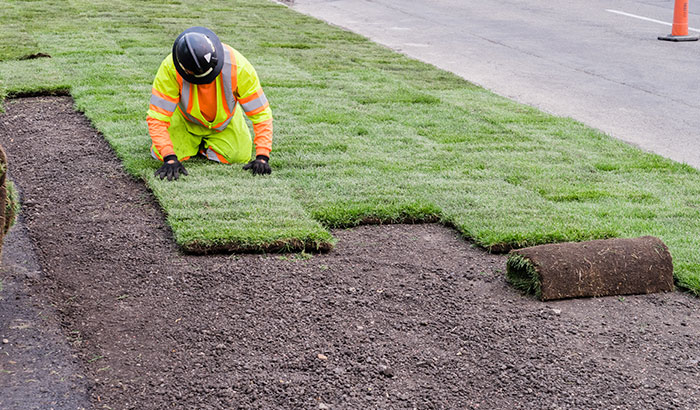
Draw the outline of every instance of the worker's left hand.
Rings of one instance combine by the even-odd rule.
[[[269,163],[269,157],[262,155],[257,155],[255,160],[251,161],[243,166],[243,170],[250,170],[255,175],[271,174],[271,169]]]

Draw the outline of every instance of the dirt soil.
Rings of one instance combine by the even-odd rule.
[[[143,183],[127,176],[107,144],[82,115],[74,113],[68,97],[43,97],[6,101],[7,114],[0,116],[0,142],[8,152],[10,175],[22,190],[22,212],[43,273],[31,281],[33,293],[55,305],[62,332],[78,357],[94,408],[162,409],[167,408],[334,408],[700,408],[700,300],[682,292],[649,295],[541,302],[521,295],[504,282],[505,256],[488,254],[464,241],[455,231],[434,224],[371,226],[335,231],[339,243],[332,253],[307,257],[296,255],[187,256],[178,251],[159,207]]]
[[[0,307],[0,384],[2,393],[0,397],[0,409],[86,409],[91,407],[87,391],[87,385],[80,361],[64,336],[54,310],[45,297],[35,294],[29,285],[32,281],[41,278],[41,270],[24,224],[20,218],[6,237],[2,251]]]

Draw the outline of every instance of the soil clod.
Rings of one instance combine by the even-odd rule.
[[[41,58],[51,58],[51,56],[49,54],[40,52],[39,53],[35,53],[23,56],[18,59],[21,60],[29,60]]]

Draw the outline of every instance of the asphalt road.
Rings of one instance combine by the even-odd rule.
[[[2,286],[0,293],[0,376],[0,409],[41,410],[45,409],[66,410],[91,409],[87,382],[84,377],[77,358],[74,354],[55,314],[55,307],[45,300],[35,295],[35,291],[30,288],[30,282],[41,279],[45,274],[42,270],[31,239],[21,216],[4,239],[0,268],[0,279]]]
[[[557,115],[571,117],[639,147],[700,168],[700,42],[675,43],[657,40],[657,36],[670,34],[671,27],[660,22],[672,22],[674,1],[591,0],[586,2],[526,0],[476,1],[440,0],[294,0],[292,8],[358,33],[409,56],[450,71],[499,94]],[[691,1],[689,23],[691,34],[697,34],[700,27],[700,4]]]

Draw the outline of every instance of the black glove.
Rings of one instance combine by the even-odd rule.
[[[164,157],[164,163],[159,169],[155,171],[154,175],[163,179],[167,177],[169,181],[173,180],[177,180],[181,174],[188,175],[188,174],[185,168],[179,160],[178,160],[176,155],[172,154]]]
[[[257,155],[255,160],[251,161],[242,167],[243,170],[251,170],[254,176],[255,175],[271,174],[271,169],[269,163],[269,157],[262,155]]]

